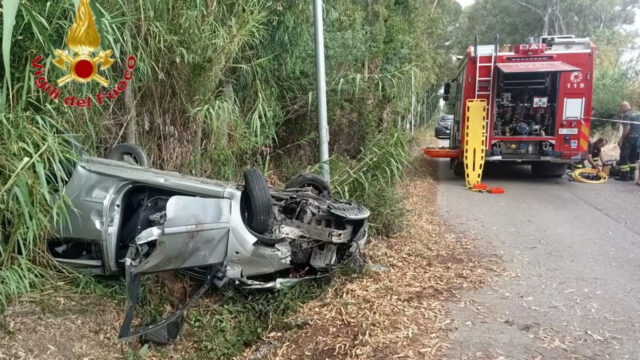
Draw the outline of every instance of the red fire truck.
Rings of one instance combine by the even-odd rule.
[[[450,157],[452,170],[459,176],[465,173],[462,159],[467,99],[487,99],[486,154],[485,161],[530,164],[534,174],[544,176],[560,176],[564,174],[567,163],[580,159],[588,150],[592,102],[593,71],[595,46],[589,39],[570,36],[546,36],[525,44],[501,47],[496,36],[494,45],[478,45],[476,40],[475,44],[469,47],[455,80],[445,85],[444,100],[455,103],[454,121],[451,127],[450,150],[442,152],[442,157]]]

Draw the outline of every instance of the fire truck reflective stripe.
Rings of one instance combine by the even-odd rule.
[[[581,133],[586,135],[588,138],[589,132],[589,130],[586,125],[582,125],[581,129]]]
[[[464,154],[463,158],[464,162],[465,170],[466,185],[468,189],[473,189],[474,185],[480,184],[482,176],[482,172],[485,160],[486,138],[486,125],[487,99],[469,99],[466,103],[466,112]]]
[[[588,151],[589,139],[589,129],[584,123],[581,127],[580,132],[580,145],[579,150],[582,151]]]
[[[582,151],[586,151],[588,147],[588,141],[583,139],[580,139],[580,145],[579,150]]]

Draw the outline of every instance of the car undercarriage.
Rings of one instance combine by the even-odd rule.
[[[359,271],[364,267],[362,252],[367,236],[368,209],[351,202],[331,199],[329,185],[317,176],[306,174],[293,179],[284,190],[269,189],[263,176],[255,169],[245,170],[243,186],[131,165],[118,161],[84,157],[76,166],[65,192],[70,201],[69,219],[49,237],[48,246],[51,255],[61,263],[92,274],[124,274],[127,282],[128,309],[120,333],[120,339],[141,338],[162,343],[172,342],[180,330],[182,313],[210,287],[228,284],[255,289],[277,289],[305,280],[326,276],[340,264],[346,264]],[[177,271],[202,282],[201,288],[171,315],[156,323],[138,330],[131,330],[142,277],[169,271]]]

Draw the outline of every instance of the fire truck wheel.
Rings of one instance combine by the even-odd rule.
[[[567,164],[543,163],[534,163],[531,165],[532,175],[540,177],[559,177],[563,176],[566,172],[567,168]]]
[[[464,162],[456,159],[452,159],[451,162],[450,167],[453,172],[455,176],[461,177],[465,177]]]

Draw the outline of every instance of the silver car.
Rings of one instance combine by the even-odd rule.
[[[361,252],[367,237],[367,219],[370,213],[366,208],[349,202],[331,199],[329,185],[316,175],[304,174],[296,177],[282,191],[269,188],[263,176],[255,168],[244,171],[245,186],[194,177],[128,164],[123,161],[86,157],[76,164],[65,192],[71,203],[68,220],[51,235],[48,242],[49,251],[57,261],[81,270],[97,274],[125,273],[129,305],[120,333],[121,340],[142,336],[147,340],[164,343],[173,341],[179,332],[183,311],[213,285],[220,286],[230,282],[247,288],[279,288],[302,280],[325,276],[340,263],[347,263],[360,269],[364,264]],[[131,330],[142,275],[177,270],[204,280],[201,289],[171,316],[156,324],[135,331]]]

